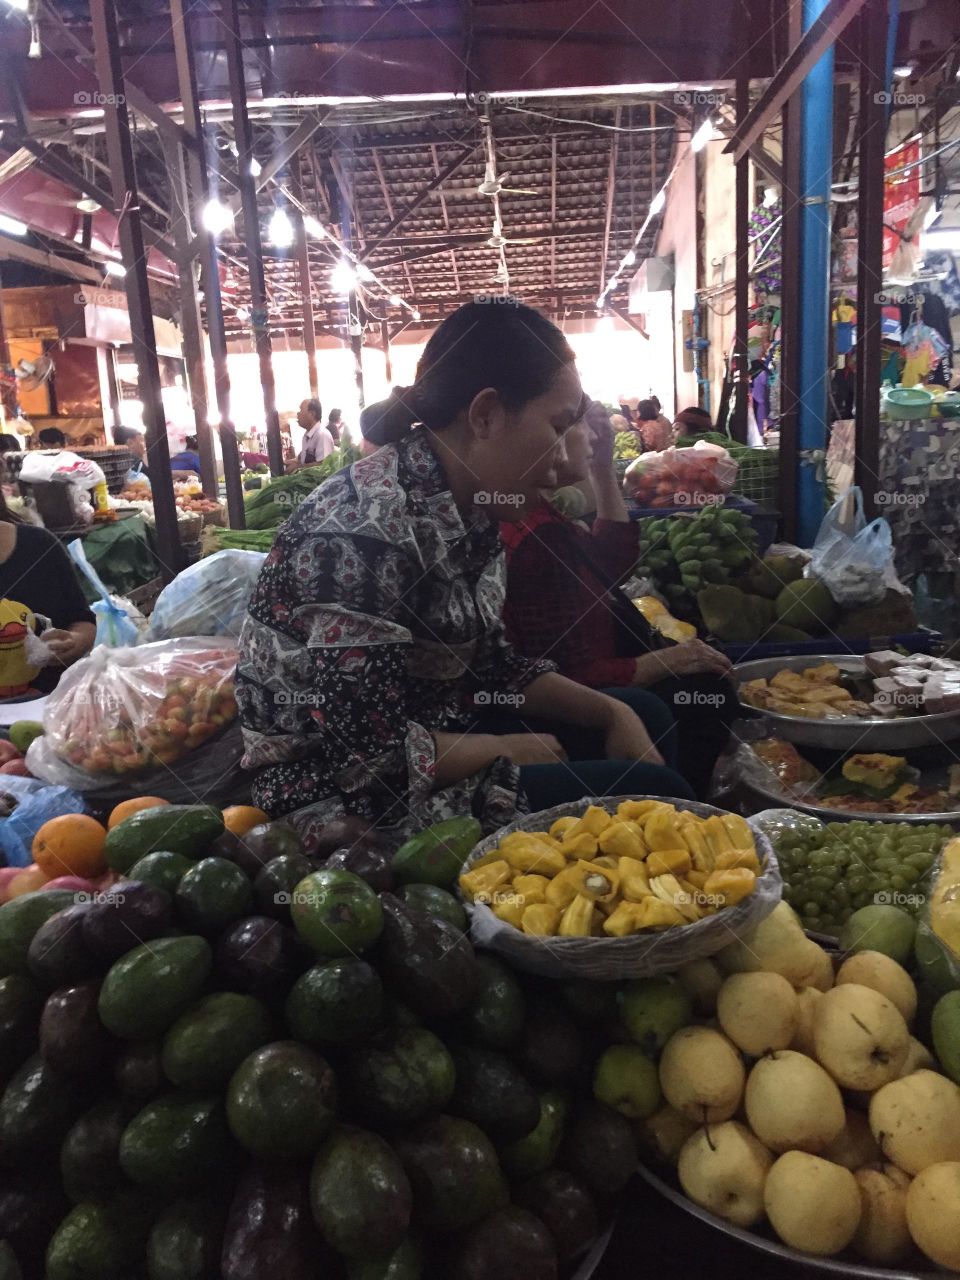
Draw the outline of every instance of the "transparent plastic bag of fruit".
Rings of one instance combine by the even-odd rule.
[[[749,930],[771,913],[781,898],[783,887],[776,855],[768,837],[749,820],[763,871],[752,893],[738,903],[695,922],[654,931],[649,930],[618,938],[541,937],[528,935],[496,916],[486,904],[465,904],[471,920],[470,938],[474,945],[492,950],[520,969],[546,977],[618,980],[670,973],[692,961],[712,955]],[[712,805],[670,798],[629,795],[613,797],[587,798],[520,818],[479,842],[466,861],[465,870],[477,859],[492,850],[512,831],[545,831],[561,816],[581,816],[590,805],[597,805],[612,813],[623,800],[661,800],[705,818],[723,812]]]
[[[719,446],[700,444],[694,446],[643,453],[626,468],[624,479],[625,488],[641,506],[688,506],[695,509],[704,504],[699,501],[703,496],[722,497],[732,490],[739,465],[728,451]]]
[[[151,616],[148,637],[150,641],[200,636],[227,636],[238,639],[249,600],[266,557],[265,553],[226,548],[181,571],[160,593]]]
[[[915,959],[920,974],[934,989],[942,992],[960,989],[960,835],[947,841],[923,884],[923,901],[918,914]]]
[[[154,770],[170,769],[219,734],[236,720],[234,677],[237,655],[235,645],[225,640],[199,637],[122,648],[97,647],[85,658],[68,669],[44,706],[44,751],[35,753],[45,758],[48,752],[69,766],[95,778],[126,780]]]

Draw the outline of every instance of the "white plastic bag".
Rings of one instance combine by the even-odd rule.
[[[267,555],[256,551],[227,549],[217,552],[182,571],[159,595],[150,620],[149,639],[153,641],[192,636],[239,636],[250,597]]]
[[[30,451],[25,455],[18,478],[29,483],[56,482],[70,483],[86,491],[105,482],[104,472],[96,463],[67,450],[43,451]]]
[[[865,519],[862,493],[859,487],[855,486],[835,501],[822,520],[812,552],[808,575],[820,580],[828,589],[836,602],[842,606],[856,606],[877,603],[883,598],[889,577],[893,574],[893,543],[890,527],[884,518],[879,517],[868,525]]]
[[[553,978],[578,978],[608,980],[645,977],[672,972],[691,961],[713,955],[768,916],[781,898],[782,884],[777,859],[769,839],[747,819],[753,829],[758,856],[763,869],[753,893],[739,903],[693,923],[665,930],[647,931],[620,938],[567,938],[530,936],[498,918],[487,905],[467,903],[472,943],[503,955],[511,965],[529,972]],[[663,799],[645,796],[620,796],[583,799],[520,818],[479,842],[466,862],[465,870],[480,857],[496,848],[505,835],[516,830],[544,831],[561,816],[581,816],[591,804],[613,812],[623,800]],[[670,803],[705,818],[722,811],[713,806],[671,798]]]

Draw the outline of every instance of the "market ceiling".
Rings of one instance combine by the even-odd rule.
[[[511,293],[560,313],[590,310],[604,282],[634,247],[639,260],[653,249],[655,222],[638,246],[633,239],[669,169],[678,127],[685,133],[740,68],[755,79],[767,76],[787,51],[782,2],[755,0],[753,29],[743,29],[736,0],[713,0],[707,25],[701,0],[654,5],[647,0],[533,0],[523,3],[417,0],[337,4],[248,1],[244,16],[245,70],[257,158],[263,165],[309,116],[323,121],[305,145],[260,191],[260,214],[265,233],[274,209],[294,194],[329,234],[311,242],[311,288],[319,331],[342,336],[347,320],[342,298],[329,283],[341,242],[361,258],[382,284],[365,289],[367,321],[385,318],[394,329],[419,311],[426,322],[469,297],[503,291],[505,266]],[[0,81],[0,119],[8,121],[2,146],[14,142],[26,117],[34,153],[83,171],[88,183],[109,188],[97,81],[83,50],[93,49],[87,0],[37,0],[39,57],[29,57],[30,27],[0,0],[0,49],[8,73]],[[162,0],[119,0],[118,7],[127,80],[176,115],[177,81],[169,14]],[[190,13],[210,151],[224,171],[222,194],[229,198],[233,140],[221,18],[213,5],[197,0]],[[110,244],[110,213],[83,211],[66,184],[51,204],[50,178],[35,172],[36,157],[15,152],[21,217],[51,233],[52,247]],[[169,233],[171,186],[156,130],[135,112],[138,182],[153,261],[160,279]],[[291,333],[301,326],[300,282],[292,250],[265,245],[271,326]],[[240,225],[220,236],[227,327],[234,337],[246,332],[249,299]],[[499,210],[479,189],[489,175],[490,143],[495,157]],[[54,228],[36,220],[57,206]],[[404,298],[406,307],[389,304],[390,294]]]

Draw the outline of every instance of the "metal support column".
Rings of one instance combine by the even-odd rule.
[[[254,157],[246,97],[246,87],[238,0],[223,0],[220,19],[226,25],[225,40],[233,113],[235,143],[237,148],[240,190],[251,297],[252,326],[259,363],[271,471],[275,476],[284,474],[283,450],[277,409],[263,257],[255,179],[250,167]]]
[[[800,187],[801,117],[799,93],[794,93],[785,103],[783,109],[783,183],[781,197],[783,216],[782,231],[781,356],[781,414],[779,426],[779,506],[783,536],[790,543],[797,538],[797,427],[801,309],[800,304]],[[796,47],[802,34],[802,0],[790,0],[788,27],[790,48]]]
[[[120,210],[118,230],[132,336],[138,370],[139,397],[143,403],[148,463],[152,474],[157,543],[164,581],[169,581],[183,568],[183,555],[179,537],[155,336],[129,121],[114,0],[91,0],[91,17],[99,88],[104,96],[104,121],[115,207]]]
[[[798,388],[798,538],[802,546],[812,545],[824,512],[824,459],[829,375],[830,192],[832,171],[833,68],[835,56],[831,45],[808,74],[801,91],[802,131],[801,154],[801,250],[800,261],[802,302]],[[824,0],[803,0],[803,19],[805,30],[814,26],[827,6]]]
[[[194,220],[201,243],[200,254],[201,276],[206,310],[207,330],[214,370],[215,392],[219,416],[219,435],[223,465],[229,524],[234,529],[245,529],[245,511],[243,499],[242,472],[235,429],[231,418],[230,403],[231,391],[219,274],[219,260],[214,236],[202,225],[202,210],[209,196],[210,190],[193,48],[190,38],[190,18],[185,8],[185,0],[169,0],[180,96],[183,105],[184,129],[196,145],[187,148],[187,172],[194,205]]]
[[[319,387],[316,354],[316,334],[313,307],[308,238],[301,209],[303,205],[303,189],[297,160],[295,169],[291,176],[291,187],[299,207],[293,211],[296,239],[299,284],[301,289],[303,325],[303,343],[306,354],[311,398],[319,398]]]
[[[857,362],[854,482],[861,487],[867,519],[876,515],[876,497],[879,487],[879,424],[881,363],[881,312],[884,185],[884,159],[887,119],[884,92],[886,85],[887,4],[882,0],[864,10],[860,16],[858,147],[859,194],[858,205]]]
[[[168,172],[172,184],[173,236],[181,262],[179,277],[181,324],[188,385],[198,444],[201,480],[205,496],[216,501],[219,491],[216,462],[210,425],[206,382],[205,353],[195,263],[182,255],[192,238],[188,186],[185,173],[183,149],[169,140],[161,139]]]
[[[385,320],[381,322],[381,339],[384,356],[385,366],[385,376],[387,383],[392,385],[392,363],[389,328],[388,322]]]
[[[736,163],[735,190],[736,275],[735,284],[734,407],[731,423],[731,436],[738,441],[746,444],[750,390],[748,341],[750,285],[749,270],[749,172],[750,158],[746,155]],[[749,78],[745,71],[738,73],[736,80],[736,110],[738,127],[742,127],[750,108]]]

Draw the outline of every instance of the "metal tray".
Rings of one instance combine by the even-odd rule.
[[[751,1248],[786,1261],[801,1269],[849,1277],[861,1277],[865,1280],[937,1280],[957,1273],[938,1270],[897,1270],[873,1266],[864,1262],[837,1257],[822,1257],[792,1249],[776,1240],[739,1227],[714,1215],[692,1202],[684,1194],[641,1163],[637,1172],[647,1183],[673,1204],[693,1217]]]
[[[777,736],[797,744],[838,751],[898,751],[944,743],[960,737],[960,712],[943,712],[920,716],[817,719],[787,715],[752,707],[742,702],[744,707],[762,716]],[[733,678],[738,686],[750,680],[771,677],[782,669],[799,670],[825,662],[833,662],[843,671],[859,676],[866,670],[862,659],[848,655],[824,655],[760,659],[740,664],[734,668]]]

